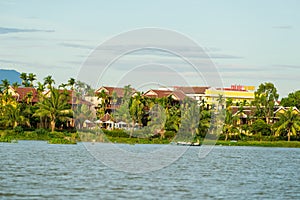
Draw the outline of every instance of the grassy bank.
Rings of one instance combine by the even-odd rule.
[[[251,146],[268,147],[279,147],[296,148],[300,148],[300,142],[298,141],[289,141],[291,142],[285,141],[228,141],[218,140],[216,144],[216,145],[233,146]]]
[[[90,132],[80,132],[76,133],[64,132],[49,132],[49,130],[41,129],[37,129],[33,131],[25,131],[16,129],[18,130],[0,130],[0,142],[14,142],[18,140],[39,140],[48,141],[49,144],[75,144],[81,141],[109,142],[117,143],[132,144],[168,144],[172,141],[172,137],[162,139],[158,137],[147,137],[143,138],[133,137],[130,138],[128,134],[123,132],[119,130],[111,131],[104,130],[101,134]],[[229,141],[219,140],[217,142],[213,140],[206,140],[205,144],[215,145],[232,146],[249,146],[272,147],[281,147],[300,148],[300,141],[291,141],[289,142],[281,140],[279,141],[268,141],[260,140],[262,141],[252,140],[239,140],[237,141],[233,140]]]

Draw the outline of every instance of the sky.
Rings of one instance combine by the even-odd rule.
[[[233,84],[257,86],[265,82],[273,82],[282,98],[289,93],[300,90],[299,80],[300,64],[299,52],[300,44],[300,1],[294,0],[200,0],[181,1],[177,0],[153,1],[145,1],[131,0],[127,1],[55,0],[51,1],[41,0],[28,0],[24,1],[10,0],[0,0],[0,69],[14,69],[20,72],[35,73],[40,81],[47,75],[52,75],[58,84],[67,81],[70,77],[81,78],[85,74],[84,80],[95,87],[102,85],[112,85],[131,84],[135,87],[141,88],[146,85],[154,86],[164,80],[161,85],[207,85],[211,83],[212,78],[209,73],[204,72],[206,68],[217,70],[218,76],[224,86],[229,87]],[[154,49],[142,49],[117,56],[129,47],[136,48],[135,43],[147,40],[156,43],[151,45],[163,46],[169,51]],[[199,59],[205,57],[205,61],[201,60],[201,67],[195,70],[176,54],[176,51],[187,55],[187,59],[200,63]],[[150,27],[166,31],[162,33],[147,31],[141,34],[133,30],[142,30]],[[109,67],[101,65],[108,57],[113,58],[119,57]],[[108,50],[109,45],[113,45],[113,50]],[[203,50],[199,55],[198,46]],[[174,50],[176,55],[172,54],[170,50]]]

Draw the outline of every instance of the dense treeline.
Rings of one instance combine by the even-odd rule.
[[[51,76],[44,77],[44,82],[36,82],[36,75],[32,73],[22,73],[20,77],[23,81],[21,86],[16,83],[10,84],[8,80],[2,80],[0,87],[0,127],[3,129],[12,129],[16,132],[22,132],[22,129],[36,130],[45,129],[54,132],[58,130],[63,131],[70,132],[73,128],[82,129],[84,121],[88,119],[91,120],[101,119],[106,113],[108,104],[118,104],[118,109],[111,113],[112,119],[116,121],[124,121],[129,127],[128,137],[146,137],[151,138],[159,136],[162,139],[176,137],[176,133],[181,133],[179,139],[187,139],[200,140],[208,134],[215,135],[225,140],[238,140],[242,139],[253,140],[278,140],[282,139],[293,140],[299,140],[300,124],[300,119],[299,114],[293,107],[300,107],[300,90],[289,94],[288,97],[282,99],[280,105],[288,107],[285,112],[275,114],[274,112],[279,105],[275,105],[279,97],[276,87],[271,83],[265,83],[261,84],[255,93],[255,99],[251,102],[244,101],[233,104],[231,99],[226,99],[220,94],[216,104],[208,107],[206,101],[197,102],[188,98],[180,102],[176,101],[169,97],[159,98],[149,98],[137,92],[132,96],[132,89],[129,85],[124,87],[124,96],[121,100],[116,94],[109,96],[104,92],[97,93],[98,99],[102,101],[98,106],[97,113],[93,113],[86,104],[80,104],[80,100],[87,95],[91,96],[94,95],[94,91],[89,85],[71,78],[67,82],[55,87],[55,82]],[[19,87],[32,87],[36,88],[38,98],[38,102],[33,103],[34,94],[30,91],[22,101],[17,100],[9,91],[10,87],[15,89]],[[253,115],[247,115],[246,122],[241,123],[246,107],[250,107],[253,111]],[[222,112],[224,118],[214,118],[215,114]],[[232,108],[238,106],[238,111],[234,114]],[[136,123],[139,129],[135,131]],[[221,127],[221,129],[215,129],[215,127]]]

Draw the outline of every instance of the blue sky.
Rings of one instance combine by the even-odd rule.
[[[232,84],[251,85],[257,86],[263,82],[273,82],[282,97],[293,91],[299,90],[300,61],[299,57],[300,39],[300,2],[296,0],[250,0],[233,0],[181,1],[177,0],[167,1],[79,1],[63,0],[58,1],[35,0],[18,1],[14,0],[0,0],[0,68],[7,69],[15,69],[21,72],[35,72],[40,79],[48,75],[53,75],[57,83],[66,81],[71,77],[77,77],[82,65],[97,46],[116,35],[129,30],[146,27],[157,27],[177,31],[191,38],[203,48],[215,64],[226,87]],[[102,84],[113,84],[115,81],[109,81]],[[194,86],[197,82],[190,81]]]

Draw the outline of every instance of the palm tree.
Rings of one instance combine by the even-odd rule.
[[[71,88],[71,90],[74,90],[74,86],[76,82],[74,78],[70,78],[68,81],[68,84]]]
[[[32,73],[29,73],[28,76],[28,81],[30,81],[30,85],[28,86],[33,87],[33,83],[36,79],[36,75]]]
[[[10,85],[9,81],[6,79],[2,80],[2,83],[0,85],[1,91],[4,91],[6,95],[8,94],[8,90]]]
[[[275,125],[276,130],[275,133],[277,136],[280,135],[281,132],[285,130],[287,131],[288,141],[290,141],[290,137],[291,135],[295,135],[298,133],[296,132],[300,130],[300,119],[299,114],[295,113],[293,110],[293,108],[289,108],[286,112],[282,113],[279,113],[279,120]]]
[[[137,93],[132,99],[132,101],[130,105],[129,111],[131,115],[132,121],[132,126],[133,128],[135,124],[137,121],[140,127],[142,123],[142,121],[144,114],[143,110],[144,106],[142,102],[142,97],[140,93]]]
[[[7,104],[4,108],[4,113],[1,117],[1,120],[0,120],[2,124],[5,124],[5,126],[10,126],[14,128],[20,124],[30,126],[29,121],[23,114],[21,109],[21,105],[19,104],[14,105],[10,104]]]
[[[57,87],[62,88],[66,89],[66,88],[68,85],[69,84],[62,83]]]
[[[44,85],[48,85],[48,88],[51,89],[53,83],[54,85],[55,83],[54,78],[53,80],[51,75],[50,75],[44,78]]]
[[[28,77],[26,73],[24,73],[24,72],[20,74],[20,78],[22,79],[22,85],[25,87],[29,87],[29,85],[30,85],[28,81]]]
[[[48,117],[50,120],[51,129],[52,133],[55,130],[56,120],[60,119],[63,120],[67,118],[71,113],[70,106],[68,103],[68,96],[64,93],[58,92],[60,91],[54,88],[50,88],[50,97],[44,97],[42,101],[36,104],[38,108],[35,114],[36,115],[42,117]]]
[[[232,112],[230,108],[230,107],[226,109],[226,114],[224,122],[224,124],[222,132],[225,133],[225,140],[226,142],[230,134],[238,132],[238,130],[234,125],[234,123],[240,118],[237,115],[233,116]]]
[[[15,83],[12,83],[12,87],[15,89],[16,89],[21,85],[17,82],[13,82]]]

